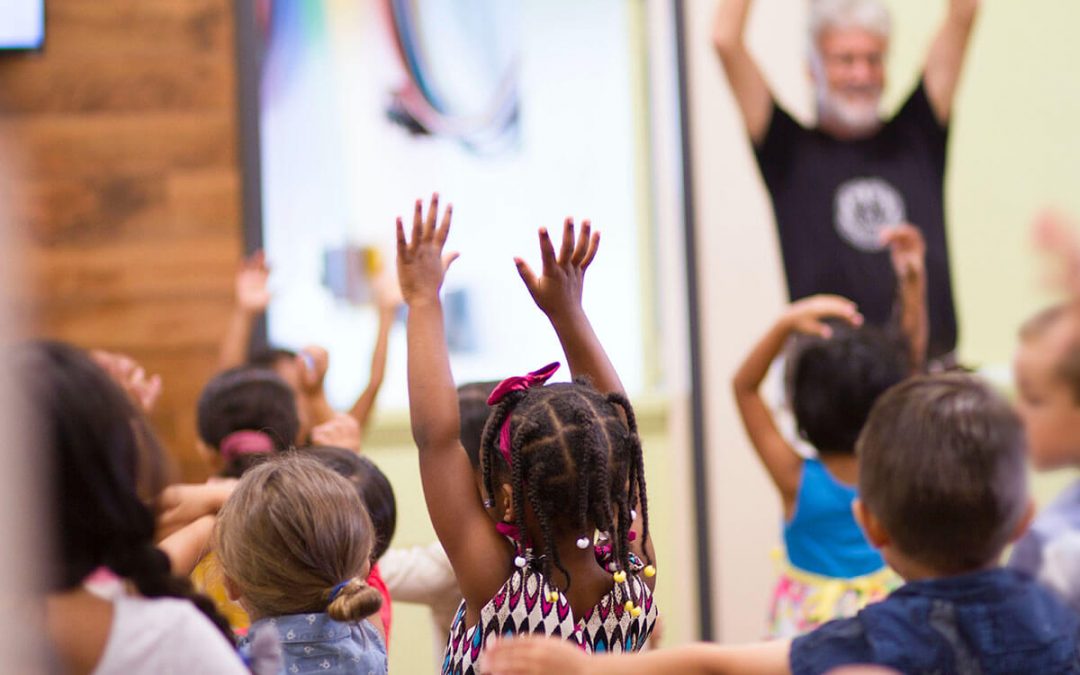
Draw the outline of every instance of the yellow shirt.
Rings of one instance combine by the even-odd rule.
[[[214,603],[218,611],[229,623],[234,633],[241,635],[246,634],[250,624],[250,619],[242,607],[229,599],[225,587],[222,571],[214,553],[210,552],[197,565],[191,576],[191,581],[197,590],[210,598]]]

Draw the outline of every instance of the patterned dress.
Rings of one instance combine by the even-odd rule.
[[[550,602],[546,596],[553,589],[540,571],[534,568],[531,555],[527,554],[528,563],[525,567],[516,569],[494,597],[481,609],[479,622],[471,627],[466,625],[466,602],[462,601],[452,625],[442,668],[443,675],[471,675],[479,672],[478,662],[489,637],[532,633],[565,638],[577,644],[586,652],[635,652],[641,649],[651,633],[659,613],[651,591],[641,578],[642,563],[631,555],[631,567],[625,583],[617,583],[583,618],[575,619],[566,595],[560,594],[557,602]],[[636,618],[624,605],[630,598],[628,589],[639,599],[640,613]]]

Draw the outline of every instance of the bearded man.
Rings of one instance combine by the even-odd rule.
[[[742,38],[751,0],[722,0],[713,31],[714,45],[727,75],[773,205],[791,300],[821,293],[840,294],[855,301],[869,322],[881,324],[889,320],[897,288],[881,231],[904,221],[918,224],[925,236],[930,359],[948,360],[956,347],[957,335],[945,224],[943,189],[948,133],[954,98],[979,0],[950,0],[945,20],[930,48],[919,84],[892,119],[882,119],[880,108],[891,29],[891,16],[880,0],[811,0],[809,70],[816,96],[817,120],[814,128],[803,127],[777,103]]]

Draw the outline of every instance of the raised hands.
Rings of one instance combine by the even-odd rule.
[[[162,391],[162,381],[160,375],[148,376],[144,368],[127,355],[99,350],[92,350],[90,355],[94,362],[106,372],[124,391],[135,405],[146,414],[151,413]]]
[[[304,394],[308,396],[321,395],[329,363],[329,355],[326,349],[317,345],[310,345],[303,348],[296,356],[297,364],[301,375],[300,382]]]
[[[580,308],[585,273],[595,256],[599,245],[600,233],[592,231],[589,219],[582,222],[580,232],[575,242],[574,222],[572,218],[567,218],[564,223],[563,235],[560,249],[557,256],[547,229],[538,230],[542,264],[542,272],[539,277],[522,258],[514,258],[518,271],[537,306],[550,317],[560,312]]]
[[[904,282],[925,278],[925,266],[926,244],[921,231],[918,227],[905,223],[887,228],[881,232],[881,242],[890,249],[891,262],[898,280]]]
[[[357,420],[350,414],[338,413],[330,420],[313,428],[311,434],[311,440],[314,445],[319,445],[337,447],[347,449],[357,453],[361,452],[361,427]]]
[[[1080,298],[1080,236],[1076,223],[1062,213],[1051,210],[1045,210],[1036,217],[1032,225],[1032,234],[1037,246],[1053,263],[1053,269],[1048,278],[1049,283],[1057,290],[1065,291],[1074,299]]]
[[[257,251],[242,261],[236,275],[235,282],[236,303],[239,310],[250,315],[258,315],[265,311],[271,299],[271,295],[268,289],[268,282],[270,269],[266,262],[265,254],[261,251]]]
[[[831,295],[817,295],[797,301],[791,305],[781,318],[781,323],[787,332],[794,332],[828,338],[832,336],[833,330],[826,321],[830,319],[840,319],[855,327],[861,326],[864,320],[855,303],[843,297]]]
[[[426,217],[422,213],[422,200],[416,200],[411,236],[407,242],[402,218],[398,218],[396,223],[397,235],[397,264],[400,289],[404,300],[409,306],[436,301],[447,270],[452,262],[458,257],[457,253],[444,253],[443,249],[449,233],[452,216],[452,204],[446,207],[441,224],[436,228],[439,198],[437,193],[432,196]]]

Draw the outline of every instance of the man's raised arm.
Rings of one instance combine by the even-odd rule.
[[[748,133],[754,145],[759,145],[764,140],[772,114],[772,97],[764,77],[746,47],[744,39],[745,27],[749,10],[750,0],[721,0],[715,17],[712,36],[713,44],[724,68]]]
[[[950,0],[945,21],[934,40],[928,54],[924,77],[927,96],[938,120],[943,125],[947,124],[950,118],[954,99],[976,15],[980,4],[980,0]]]

